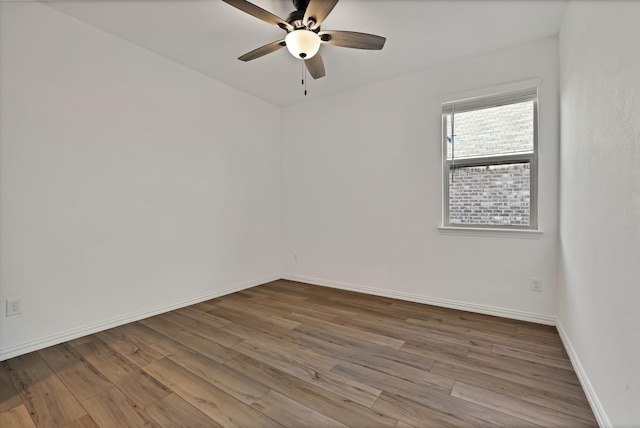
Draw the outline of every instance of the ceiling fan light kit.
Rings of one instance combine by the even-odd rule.
[[[317,79],[325,76],[324,64],[320,55],[319,50],[322,44],[326,44],[349,48],[372,50],[379,50],[383,48],[386,39],[380,36],[364,33],[345,31],[320,31],[320,26],[325,19],[337,4],[338,0],[292,0],[296,9],[285,20],[245,0],[222,0],[226,3],[265,22],[276,26],[287,32],[285,39],[272,42],[247,53],[238,58],[243,61],[250,61],[276,51],[285,46],[294,57],[303,60],[307,69],[313,78]]]
[[[318,53],[321,42],[320,36],[316,33],[310,30],[304,29],[298,29],[288,33],[285,39],[286,46],[289,51],[294,57],[302,59],[309,59]]]

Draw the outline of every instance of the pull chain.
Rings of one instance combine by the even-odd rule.
[[[302,60],[302,78],[301,82],[304,87],[304,95],[307,96],[307,71],[304,60]]]

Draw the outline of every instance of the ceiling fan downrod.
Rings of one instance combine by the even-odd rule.
[[[304,12],[307,8],[310,1],[311,0],[292,0],[292,2],[296,10]]]

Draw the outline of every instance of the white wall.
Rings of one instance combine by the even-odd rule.
[[[464,60],[292,107],[283,109],[283,240],[286,277],[322,284],[524,318],[554,323],[557,270],[558,89],[557,84],[558,62],[557,39],[553,38],[507,50]],[[541,77],[539,133],[539,224],[545,233],[536,238],[454,235],[441,233],[438,228],[441,222],[441,96],[524,80]],[[543,293],[530,292],[531,277],[542,278]]]
[[[570,2],[560,34],[561,115],[561,176],[560,243],[561,261],[558,300],[559,327],[573,351],[595,411],[602,425],[621,427],[640,426],[640,25],[640,2]]]
[[[0,254],[0,300],[4,304],[0,320],[0,359],[135,317],[279,277],[280,207],[280,109],[270,105],[35,2],[1,3],[0,40],[0,153],[1,157]],[[22,315],[5,318],[4,299],[22,298]]]

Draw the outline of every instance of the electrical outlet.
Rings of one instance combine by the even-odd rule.
[[[531,291],[536,292],[541,292],[542,290],[542,283],[541,279],[537,278],[531,278]]]
[[[21,314],[21,299],[7,299],[6,302],[6,316],[11,316]]]
[[[21,299],[7,299],[6,302],[6,316],[11,316],[21,314]]]

